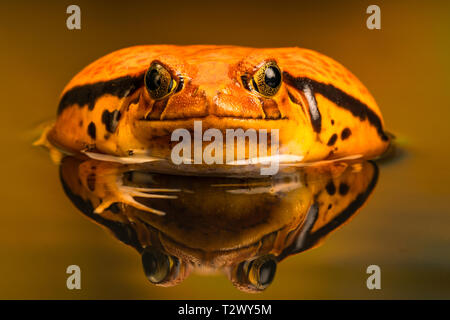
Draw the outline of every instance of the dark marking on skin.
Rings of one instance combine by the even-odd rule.
[[[105,110],[102,114],[102,122],[105,126],[106,130],[111,133],[113,133],[117,130],[118,123],[121,117],[121,114],[119,110],[115,110],[112,112],[107,111],[109,110]]]
[[[339,194],[344,196],[345,195],[347,194],[349,190],[349,186],[348,185],[344,183],[340,183],[339,188]]]
[[[333,126],[335,123],[335,122],[332,118],[331,123]]]
[[[330,181],[326,186],[325,188],[328,194],[330,195],[334,195],[336,192],[336,188],[333,182],[334,181]]]
[[[304,77],[295,77],[287,72],[283,72],[283,75],[286,82],[299,90],[304,90],[305,85],[309,85],[312,89],[314,94],[318,93],[320,94],[340,107],[350,111],[352,115],[358,118],[362,121],[367,120],[370,124],[376,128],[378,134],[383,141],[388,141],[389,139],[382,127],[381,120],[376,113],[365,104],[364,103],[330,84],[323,83]]]
[[[96,138],[96,127],[94,123],[92,122],[90,122],[87,129],[87,132],[90,137],[95,140]]]
[[[332,208],[332,204],[329,204],[328,206],[328,210],[330,210]]]
[[[333,146],[336,142],[338,137],[337,134],[333,134],[328,141],[327,145],[329,146]]]
[[[342,140],[346,140],[352,133],[350,129],[348,128],[344,128],[341,133],[341,138]]]
[[[60,101],[57,113],[58,115],[68,107],[76,104],[80,107],[87,105],[89,110],[93,110],[97,99],[104,95],[110,95],[121,98],[135,92],[138,88],[142,87],[143,83],[144,73],[143,73],[134,77],[126,76],[107,81],[103,81],[84,85],[76,86],[65,92]]]
[[[80,120],[79,123],[79,127],[82,127],[83,125],[83,120]]]
[[[86,179],[87,180],[86,183],[90,191],[94,191],[95,190],[96,178],[96,174],[94,173],[92,173],[88,175]]]

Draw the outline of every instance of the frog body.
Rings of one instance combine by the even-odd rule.
[[[195,121],[201,121],[203,132],[214,128],[224,134],[231,129],[278,131],[279,143],[277,154],[296,156],[297,161],[305,163],[349,157],[374,158],[382,154],[388,147],[390,138],[385,134],[382,115],[374,99],[361,82],[344,67],[332,59],[314,51],[300,48],[284,48],[264,49],[230,46],[209,46],[203,45],[189,46],[149,45],[122,49],[107,55],[87,66],[70,81],[62,92],[55,123],[45,136],[52,145],[72,153],[88,151],[112,156],[132,158],[138,154],[170,161],[172,150],[176,144],[172,137],[174,131],[181,128],[193,133]],[[243,158],[249,158],[250,142],[245,142],[246,151]],[[204,150],[210,143],[202,140],[201,145]],[[270,143],[266,154],[273,155]]]

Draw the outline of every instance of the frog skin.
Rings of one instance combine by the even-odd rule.
[[[378,167],[372,162],[348,163],[337,163],[330,166],[295,168],[285,175],[262,179],[247,179],[200,177],[195,179],[183,176],[172,176],[153,173],[139,167],[68,156],[63,159],[60,166],[61,181],[67,195],[80,211],[89,218],[112,232],[116,238],[137,250],[142,256],[144,271],[151,282],[160,286],[174,286],[186,279],[194,271],[205,273],[222,271],[238,289],[248,292],[261,292],[269,286],[275,274],[277,264],[288,257],[319,245],[328,235],[352,219],[366,202],[374,189],[378,179]],[[152,214],[147,210],[142,210],[142,206],[161,212],[167,212],[165,216]],[[122,201],[134,194],[139,202]],[[158,198],[149,198],[144,195],[151,193],[162,196]],[[103,203],[107,203],[101,211],[95,210]],[[117,180],[124,189],[117,189]]]
[[[69,82],[62,92],[55,123],[44,133],[51,145],[70,153],[92,152],[120,157],[133,157],[143,155],[168,160],[176,142],[171,141],[171,133],[178,128],[194,131],[194,121],[201,120],[203,131],[214,127],[224,134],[227,129],[266,129],[270,134],[274,128],[279,130],[279,154],[297,156],[298,161],[304,163],[353,157],[371,159],[380,156],[388,147],[390,140],[384,131],[382,115],[373,97],[360,81],[344,67],[332,59],[314,51],[300,48],[282,48],[264,49],[230,46],[196,45],[191,46],[150,45],[125,48],[104,56],[86,67]],[[268,155],[273,155],[269,145]],[[210,143],[203,141],[203,148]]]

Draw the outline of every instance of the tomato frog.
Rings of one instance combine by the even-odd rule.
[[[385,132],[383,119],[379,107],[365,86],[347,69],[332,59],[315,51],[299,48],[258,48],[206,45],[179,46],[169,45],[144,45],[122,49],[109,54],[88,65],[67,84],[61,95],[56,120],[45,132],[40,142],[70,154],[87,154],[95,158],[114,159],[129,163],[171,159],[171,151],[177,142],[172,139],[173,131],[181,128],[193,133],[195,122],[201,121],[203,133],[211,129],[224,135],[230,130],[265,130],[269,133],[277,131],[277,151],[269,144],[267,156],[278,156],[281,161],[304,163],[342,159],[372,159],[382,155],[389,146],[390,138]],[[262,141],[252,142],[244,140],[245,147],[244,158],[249,158],[250,143],[260,148]],[[209,170],[203,162],[192,173]],[[203,140],[201,146],[203,152],[211,142]],[[258,157],[264,156],[258,148]]]
[[[372,162],[343,162],[325,166],[311,166],[304,168],[290,168],[289,172],[263,179],[217,177],[199,177],[195,179],[185,176],[172,176],[155,173],[139,166],[127,165],[71,156],[63,157],[60,167],[61,181],[66,194],[79,210],[90,219],[112,232],[116,238],[135,249],[141,254],[144,271],[150,283],[161,286],[173,286],[179,284],[194,271],[206,274],[221,272],[227,276],[235,287],[246,292],[260,292],[266,289],[273,281],[278,263],[288,257],[317,246],[331,233],[350,221],[367,201],[376,185],[378,177],[378,167]],[[170,213],[166,215],[154,215],[155,211]]]

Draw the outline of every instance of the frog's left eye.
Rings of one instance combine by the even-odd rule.
[[[149,281],[154,284],[161,285],[165,285],[170,282],[173,278],[177,278],[179,274],[179,260],[175,257],[155,249],[151,247],[144,248],[142,255],[142,262],[145,274]]]
[[[275,95],[278,91],[281,85],[282,81],[282,74],[279,68],[275,61],[271,61],[266,63],[257,70],[253,77],[251,81],[251,88],[255,91],[264,96],[271,96]]]
[[[165,98],[175,90],[177,86],[177,83],[170,73],[165,67],[158,63],[152,63],[147,72],[144,79],[145,85],[151,98],[157,100]]]

